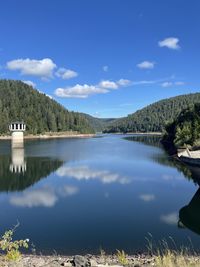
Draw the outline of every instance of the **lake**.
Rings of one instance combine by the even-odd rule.
[[[0,234],[11,228],[19,221],[20,225],[15,233],[15,237],[20,239],[29,238],[34,245],[38,253],[51,254],[55,251],[60,254],[72,254],[99,253],[101,248],[110,254],[118,249],[122,249],[131,254],[147,250],[147,239],[153,239],[153,243],[158,244],[160,240],[166,239],[170,246],[175,247],[172,237],[178,247],[182,245],[187,246],[191,244],[197,250],[200,244],[200,196],[198,182],[200,172],[198,168],[191,168],[172,159],[168,156],[159,143],[159,137],[151,136],[135,136],[129,137],[121,135],[104,135],[96,138],[36,140],[26,141],[24,149],[11,151],[10,141],[0,141]]]

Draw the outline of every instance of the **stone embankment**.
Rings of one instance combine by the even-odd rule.
[[[50,256],[28,255],[24,255],[20,260],[14,262],[10,261],[5,261],[2,255],[2,260],[0,259],[0,267],[60,267],[64,266],[69,267],[122,267],[123,265],[119,260],[117,256],[115,255],[108,256],[106,255],[95,256],[91,255],[82,256],[78,255],[72,257],[66,256]],[[147,267],[154,266],[154,258],[143,254],[136,256],[127,256],[126,259],[128,261],[128,265],[125,266],[138,267]]]

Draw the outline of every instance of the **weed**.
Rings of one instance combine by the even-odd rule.
[[[128,265],[129,264],[126,253],[125,254],[124,250],[120,251],[121,250],[117,250],[117,254],[116,255],[118,259],[119,263],[121,263],[123,265]]]
[[[28,248],[29,239],[21,240],[17,240],[13,241],[13,235],[16,229],[19,225],[19,222],[13,229],[6,231],[0,239],[0,250],[7,252],[5,256],[6,260],[13,260],[15,261],[21,258],[21,254],[19,250],[21,248]]]

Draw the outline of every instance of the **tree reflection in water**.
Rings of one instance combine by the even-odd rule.
[[[179,216],[178,227],[182,228],[186,228],[185,227],[198,234],[200,234],[200,187],[199,188],[194,195],[189,204],[181,208],[179,212]],[[200,167],[189,165],[181,162],[169,155],[166,156],[167,152],[163,149],[163,156],[159,154],[156,158],[156,154],[153,158],[153,160],[162,165],[173,167],[175,167],[179,172],[183,173],[185,177],[189,180],[194,182],[194,184],[200,186],[200,171]],[[162,145],[160,143],[160,137],[156,136],[149,136],[146,135],[142,136],[133,136],[125,138],[126,140],[139,142],[148,145],[162,148]]]
[[[59,167],[63,165],[63,161],[46,157],[32,157],[24,158],[24,149],[22,148],[20,149],[13,149],[11,158],[7,155],[0,156],[0,192],[21,191],[31,186],[40,180],[50,175],[50,173],[56,171]]]

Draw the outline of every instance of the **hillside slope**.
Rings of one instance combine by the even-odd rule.
[[[8,124],[12,121],[18,120],[22,120],[27,124],[27,133],[37,134],[50,131],[54,132],[65,131],[76,131],[80,133],[92,133],[94,132],[92,128],[86,118],[79,113],[75,112],[70,112],[63,107],[54,100],[34,89],[30,86],[20,81],[10,80],[0,80],[0,134],[6,134],[8,131]]]
[[[194,105],[196,103],[200,103],[200,93],[194,93],[196,94],[191,94],[178,96],[167,99],[162,100],[152,104],[127,116],[127,117],[116,120],[107,127],[104,132],[162,132],[166,124],[174,120],[182,110]]]
[[[164,136],[163,137],[162,141],[164,145],[170,147],[174,146],[176,148],[189,146],[194,147],[199,147],[200,145],[200,104],[195,104],[194,106],[186,109],[182,111],[176,119],[171,123],[166,126],[166,132]]]
[[[97,118],[87,114],[83,113],[81,113],[88,121],[90,125],[95,131],[96,132],[101,132],[108,127],[111,123],[115,121],[117,119],[109,118]]]

